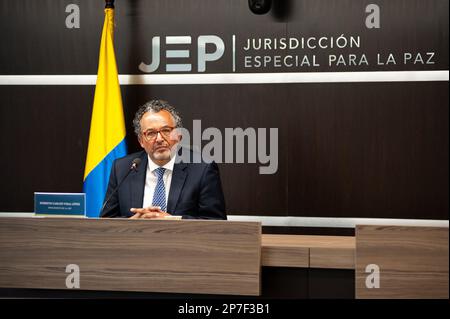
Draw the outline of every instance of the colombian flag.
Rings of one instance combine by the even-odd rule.
[[[118,74],[113,43],[114,15],[114,9],[110,8],[106,8],[100,48],[98,72],[92,114],[84,178],[83,190],[86,194],[86,215],[89,217],[98,217],[101,209],[109,180],[109,176],[113,161],[117,158],[122,157],[126,155],[126,149],[125,138],[126,134],[120,88],[118,78]]]

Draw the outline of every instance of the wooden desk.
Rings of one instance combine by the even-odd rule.
[[[358,225],[356,229],[357,248],[356,253],[356,298],[438,298],[449,299],[449,229],[440,227],[392,226]],[[379,288],[366,287],[368,273],[365,268],[369,265],[376,265],[379,269]]]
[[[0,287],[13,288],[66,289],[66,266],[70,264],[79,265],[82,290],[113,291],[129,291],[245,295],[260,296],[261,224],[257,222],[242,222],[195,220],[184,221],[170,220],[88,219],[58,218],[0,218]]]
[[[285,267],[318,268],[339,269],[355,269],[355,256],[356,244],[355,237],[345,236],[324,236],[290,235],[276,235],[262,234],[262,266]]]
[[[65,265],[75,263],[81,268],[81,289],[99,291],[126,291],[245,295],[260,295],[261,262],[270,276],[266,276],[266,296],[282,296],[306,298],[310,295],[308,288],[319,287],[313,283],[326,274],[328,285],[343,287],[341,274],[333,280],[335,272],[345,272],[345,279],[353,275],[347,271],[353,270],[355,242],[353,237],[285,235],[260,235],[261,227],[259,223],[220,221],[161,221],[73,219],[43,218],[21,218],[9,217],[0,219],[0,287],[19,288],[55,289],[70,292],[65,286]],[[320,291],[330,291],[328,286]],[[332,273],[323,274],[324,270]],[[286,292],[293,291],[293,296]]]

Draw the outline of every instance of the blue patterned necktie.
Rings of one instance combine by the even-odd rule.
[[[165,168],[159,167],[154,172],[156,173],[157,177],[157,184],[154,193],[152,204],[152,206],[158,206],[160,207],[162,211],[166,212],[166,198],[165,187],[163,178],[165,170]]]

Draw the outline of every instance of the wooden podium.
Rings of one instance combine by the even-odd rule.
[[[230,295],[298,298],[397,298],[448,298],[448,228],[362,225],[356,226],[356,236],[326,236],[261,234],[261,224],[254,222],[193,220],[155,220],[0,217],[0,288],[6,297],[29,295],[26,288],[43,289],[46,295],[54,289],[65,296],[76,294],[83,296],[86,291],[103,296],[115,291],[122,292],[122,296],[129,292]],[[75,264],[80,270],[80,289],[67,289],[66,280],[71,273],[66,272],[66,266]],[[367,287],[367,265],[379,265],[380,288]]]
[[[42,218],[0,218],[0,287],[16,288],[66,289],[66,278],[71,274],[66,272],[66,267],[71,264],[78,265],[80,272],[80,290],[87,290],[164,292],[212,294],[247,295],[260,295],[261,247],[261,224],[257,222],[212,221],[208,220],[150,220],[104,219]]]

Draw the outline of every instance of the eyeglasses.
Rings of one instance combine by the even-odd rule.
[[[158,129],[160,130],[149,129],[144,132],[142,132],[142,134],[147,141],[150,141],[156,138],[159,132],[161,134],[163,138],[168,138],[173,130],[175,128],[173,127],[164,127],[162,128]]]

